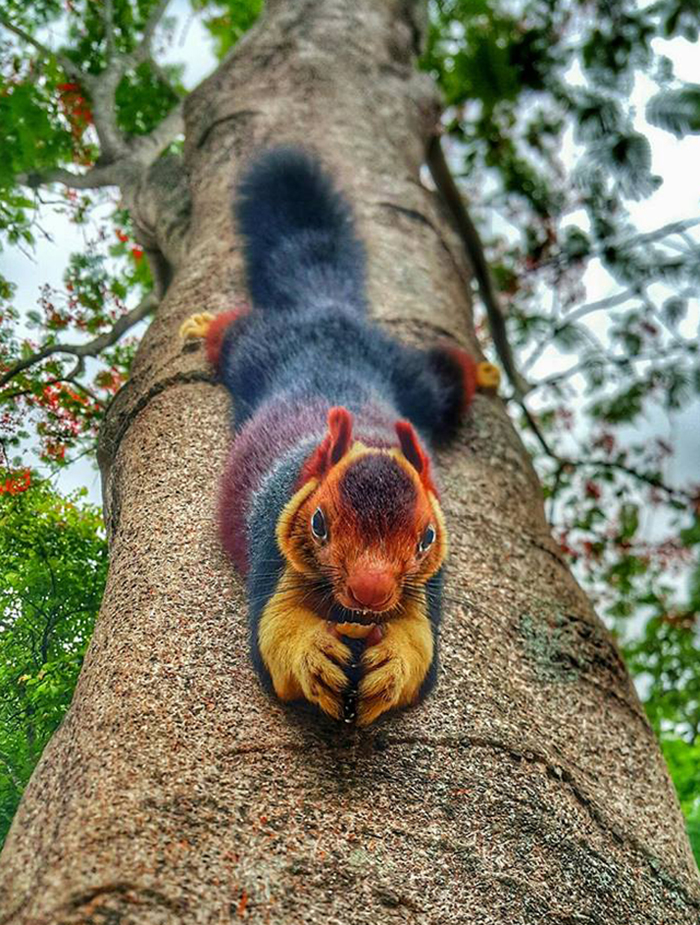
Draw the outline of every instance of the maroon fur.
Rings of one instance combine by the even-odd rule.
[[[249,305],[243,304],[233,310],[228,311],[218,315],[215,318],[210,324],[206,336],[206,353],[209,363],[217,369],[219,360],[223,338],[230,324],[249,312]]]
[[[305,438],[320,435],[323,431],[327,411],[321,398],[312,404],[292,408],[283,397],[271,402],[244,426],[232,444],[225,470],[219,500],[219,520],[221,541],[228,554],[243,575],[248,572],[248,560],[247,516],[252,496],[278,460]]]
[[[430,459],[421,446],[414,429],[409,421],[396,421],[395,428],[403,455],[418,473],[422,482],[427,489],[437,494],[430,472]]]
[[[369,539],[398,532],[411,526],[414,522],[417,496],[415,484],[410,476],[394,457],[383,454],[368,454],[351,463],[343,473],[339,485],[344,512],[352,518],[357,533]]]
[[[458,364],[462,377],[462,383],[463,387],[462,396],[462,412],[466,411],[471,404],[477,389],[477,365],[473,357],[466,351],[448,344],[444,344],[440,347],[453,360]]]
[[[301,471],[297,485],[301,488],[310,478],[320,478],[334,465],[341,460],[352,444],[352,429],[353,419],[352,415],[347,409],[340,407],[334,407],[329,410],[327,419],[328,431],[320,445],[306,461]]]

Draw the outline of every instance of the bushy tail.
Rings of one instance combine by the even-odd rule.
[[[301,149],[288,147],[270,149],[255,162],[240,182],[234,207],[238,228],[243,238],[249,291],[254,305],[264,309],[281,310],[317,306],[324,308],[333,303],[365,311],[365,249],[356,236],[350,207],[316,159]]]

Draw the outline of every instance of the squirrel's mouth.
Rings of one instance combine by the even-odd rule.
[[[378,622],[377,617],[381,616],[371,611],[361,611],[351,610],[344,607],[333,614],[333,619],[339,623],[353,623],[367,626],[372,625]]]
[[[338,623],[352,623],[366,626],[388,622],[395,614],[397,602],[393,597],[380,608],[369,608],[344,596],[335,594],[336,600],[332,608],[331,619]]]
[[[378,587],[372,584],[362,584],[350,581],[344,582],[342,587],[334,588],[334,596],[341,609],[347,614],[351,615],[346,622],[357,622],[361,623],[380,622],[387,619],[396,608],[400,600],[401,592],[395,581],[385,581]]]

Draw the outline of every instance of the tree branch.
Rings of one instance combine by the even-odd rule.
[[[657,242],[668,247],[670,243],[661,239],[675,235],[684,237],[687,230],[700,224],[700,219],[694,218],[671,222],[651,232],[641,233],[632,237],[618,236],[612,240],[593,248],[584,259],[588,261],[596,257],[600,257],[608,247],[628,251],[638,246]],[[529,272],[536,272],[542,268],[564,266],[574,261],[578,262],[582,258],[576,257],[572,259],[568,254],[561,252],[551,258],[541,261],[536,268]],[[696,251],[697,243],[691,237],[690,242],[692,251]]]
[[[55,59],[66,73],[88,86],[92,86],[94,78],[92,76],[85,73],[69,58],[62,54],[52,50],[34,38],[28,33],[20,27],[15,25],[4,16],[0,14],[0,24],[25,42],[31,45],[45,57]]]
[[[136,307],[119,318],[111,329],[88,342],[76,345],[62,344],[55,344],[46,346],[8,369],[0,378],[0,387],[4,386],[19,373],[35,365],[50,356],[59,353],[75,356],[81,358],[98,356],[103,350],[117,342],[125,332],[131,328],[157,307],[157,299],[153,293],[149,293]]]
[[[135,172],[151,164],[170,143],[184,132],[183,103],[179,102],[149,134],[137,139],[128,154],[108,164],[94,167],[83,174],[77,174],[64,168],[56,168],[42,172],[35,172],[19,174],[16,179],[19,184],[35,189],[41,186],[53,183],[60,183],[69,188],[78,189],[90,189],[111,186],[120,186]]]
[[[516,396],[516,402],[521,409],[528,425],[532,431],[546,455],[555,460],[561,464],[561,460],[559,458],[549,445],[534,417],[529,410],[522,398],[518,399]]]
[[[94,126],[101,144],[102,156],[106,159],[112,161],[126,149],[125,142],[117,127],[114,103],[114,93],[123,73],[126,60],[113,55],[113,27],[111,20],[111,2],[108,10],[104,11],[103,16],[107,38],[109,65],[98,77],[85,73],[67,57],[53,51],[32,37],[29,33],[0,16],[0,23],[24,41],[32,45],[45,56],[53,57],[67,73],[74,77],[90,91]]]
[[[113,0],[104,0],[104,4],[102,10],[102,17],[105,29],[105,35],[107,50],[107,59],[110,63],[115,57],[116,52],[115,48],[114,29],[114,17]]]
[[[640,472],[627,465],[611,461],[591,460],[581,460],[574,464],[578,467],[593,466],[604,468],[612,469],[623,472],[639,481],[641,481],[670,495],[680,496],[690,501],[695,500],[695,496],[690,492],[683,489],[673,487],[665,484],[660,478]]]
[[[581,318],[596,311],[612,308],[629,300],[636,294],[635,290],[630,288],[616,294],[582,306],[564,315],[560,323],[556,324],[548,334],[536,345],[531,354],[525,362],[523,367],[526,371],[531,369],[534,364],[539,358],[546,348],[561,331]]]
[[[25,173],[17,177],[18,183],[34,188],[47,183],[59,182],[70,188],[86,189],[115,185],[120,186],[128,176],[129,161],[141,167],[148,166],[172,140],[183,132],[182,105],[178,104],[149,135],[134,140],[131,149],[117,126],[114,105],[114,97],[119,82],[126,71],[151,57],[151,41],[170,0],[161,0],[152,11],[145,25],[141,40],[134,51],[127,55],[117,55],[114,34],[114,11],[113,0],[106,0],[100,13],[104,24],[108,66],[97,76],[86,74],[68,58],[51,50],[20,27],[16,26],[0,14],[0,23],[24,41],[32,45],[45,56],[55,58],[65,71],[89,88],[92,102],[94,126],[100,142],[102,159],[106,162],[84,174],[75,174],[70,170],[57,168],[41,173]],[[152,63],[159,78],[167,81],[167,77],[157,63]]]
[[[26,173],[17,175],[16,180],[19,184],[35,189],[51,183],[60,183],[69,188],[78,189],[89,189],[108,186],[120,186],[120,172],[118,164],[114,163],[106,166],[95,167],[83,174],[76,174],[64,168],[55,168],[47,171]]]
[[[150,67],[151,67],[154,73],[161,82],[170,89],[172,93],[179,97],[184,96],[184,91],[178,87],[174,86],[170,78],[161,64],[155,60],[151,54],[148,59]]]
[[[169,4],[170,0],[161,0],[154,9],[153,9],[146,23],[142,37],[140,42],[134,51],[125,57],[129,67],[134,66],[141,63],[149,58],[152,39],[156,29],[166,9]]]
[[[497,354],[512,385],[516,396],[520,399],[532,388],[518,371],[515,362],[508,339],[504,316],[492,280],[479,235],[469,215],[460,192],[453,178],[444,156],[439,135],[434,135],[429,144],[427,155],[427,161],[436,186],[453,218],[471,264],[487,314],[491,333]]]
[[[125,156],[128,149],[126,141],[117,124],[115,101],[116,90],[123,75],[120,58],[116,58],[112,65],[102,72],[94,82],[91,92],[93,124],[99,139],[101,151],[101,157],[109,164],[114,162]]]
[[[607,460],[583,459],[579,460],[563,459],[551,454],[554,460],[558,462],[558,467],[556,475],[558,481],[561,472],[569,468],[575,469],[587,467],[611,469],[622,472],[637,480],[666,493],[671,496],[681,497],[686,500],[691,501],[696,500],[694,495],[685,489],[677,488],[667,485],[659,477],[641,472],[625,464]]]
[[[677,488],[667,485],[657,476],[641,472],[628,465],[610,460],[583,459],[577,460],[560,456],[552,450],[532,415],[522,401],[517,401],[524,414],[528,424],[546,455],[558,464],[555,473],[555,489],[560,483],[562,473],[568,469],[574,469],[588,467],[611,469],[622,472],[637,480],[666,493],[671,496],[681,497],[689,501],[696,500],[694,495],[685,489]]]
[[[631,239],[629,243],[634,245],[652,243],[664,237],[675,235],[681,235],[689,229],[694,227],[700,223],[700,218],[695,218],[691,219],[681,220],[671,222],[651,232],[639,234]]]
[[[657,476],[641,472],[626,464],[608,460],[584,459],[576,460],[560,456],[552,449],[532,414],[527,407],[523,399],[514,397],[514,399],[522,411],[527,423],[545,454],[557,464],[557,468],[555,472],[555,490],[552,494],[552,499],[557,487],[560,483],[562,473],[568,469],[574,469],[586,467],[594,467],[610,469],[622,472],[637,480],[666,493],[670,496],[681,497],[686,500],[692,502],[696,500],[696,496],[682,488],[675,488],[666,484]]]
[[[179,102],[149,134],[139,139],[132,149],[130,159],[146,167],[153,162],[168,145],[180,135],[184,133],[183,102]]]

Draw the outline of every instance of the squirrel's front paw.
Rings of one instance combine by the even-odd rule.
[[[297,659],[296,675],[304,697],[309,701],[319,706],[321,710],[335,719],[341,719],[343,715],[344,695],[348,682],[343,667],[349,662],[351,655],[349,648],[342,642],[328,625],[324,623],[300,643]]]
[[[286,702],[303,698],[319,707],[324,712],[337,720],[343,717],[344,695],[348,682],[343,668],[350,660],[351,654],[349,649],[326,622],[303,612],[292,612],[285,621],[264,621],[260,637],[260,651],[269,673],[276,695]]]
[[[180,327],[179,332],[180,338],[184,340],[190,338],[205,338],[209,331],[210,326],[215,317],[212,313],[206,312],[194,314],[187,318]]]
[[[432,635],[428,622],[425,620],[405,627],[395,624],[386,626],[384,638],[378,643],[367,648],[364,653],[362,663],[365,672],[358,689],[357,723],[361,726],[369,725],[383,713],[396,707],[406,706],[416,701],[433,658],[433,644]]]

